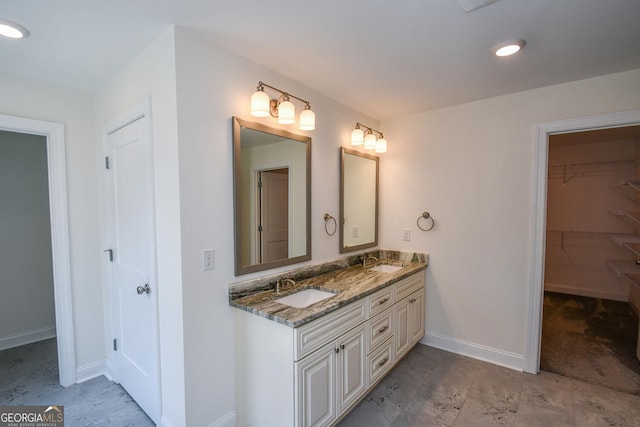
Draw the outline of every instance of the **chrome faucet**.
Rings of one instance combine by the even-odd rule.
[[[276,293],[278,293],[283,289],[287,287],[292,287],[296,285],[296,283],[293,279],[289,278],[286,278],[282,279],[278,279],[276,283]]]
[[[364,255],[362,259],[362,264],[363,268],[366,267],[367,262],[368,260],[372,260],[375,262],[379,261],[378,260],[376,257],[369,255]]]

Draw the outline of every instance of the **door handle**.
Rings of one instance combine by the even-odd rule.
[[[145,284],[144,286],[139,286],[137,287],[137,291],[138,295],[142,295],[144,293],[150,294],[150,288],[149,284]]]

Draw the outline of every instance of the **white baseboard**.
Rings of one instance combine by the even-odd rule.
[[[105,375],[106,371],[105,360],[100,360],[95,362],[81,366],[76,369],[76,382],[79,383],[95,378],[102,375]]]
[[[235,427],[236,425],[236,415],[235,411],[234,411],[227,414],[215,421],[209,426],[211,427]]]
[[[36,342],[47,339],[56,337],[56,329],[54,325],[50,326],[23,332],[4,337],[0,337],[0,351]]]
[[[482,345],[441,335],[427,332],[427,333],[420,342],[427,345],[458,354],[470,357],[519,371],[523,371],[524,365],[524,355],[513,353]]]
[[[628,298],[627,293],[620,294],[611,292],[575,287],[554,283],[544,283],[544,290],[547,291],[573,295],[604,299],[627,302]]]

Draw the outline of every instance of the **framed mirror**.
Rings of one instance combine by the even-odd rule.
[[[311,260],[310,208],[311,204],[311,138],[233,117],[234,210],[235,240],[235,274],[240,275]]]
[[[378,194],[379,160],[377,156],[342,147],[341,152],[340,197],[340,252],[345,253],[376,246],[378,245]]]

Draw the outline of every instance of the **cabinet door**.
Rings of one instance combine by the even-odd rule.
[[[333,342],[305,358],[296,364],[296,417],[298,427],[316,427],[328,425],[336,418],[336,364],[337,354]]]
[[[397,361],[409,350],[411,344],[408,330],[409,320],[409,306],[411,305],[409,302],[410,298],[408,297],[395,304],[395,332],[394,336],[395,344],[395,355]]]
[[[338,389],[338,414],[355,402],[365,393],[368,384],[366,372],[366,326],[363,324],[337,340],[338,358],[338,377],[337,381]]]
[[[425,330],[425,301],[424,288],[412,294],[409,298],[410,305],[409,308],[409,336],[411,345],[416,343],[424,336]]]

